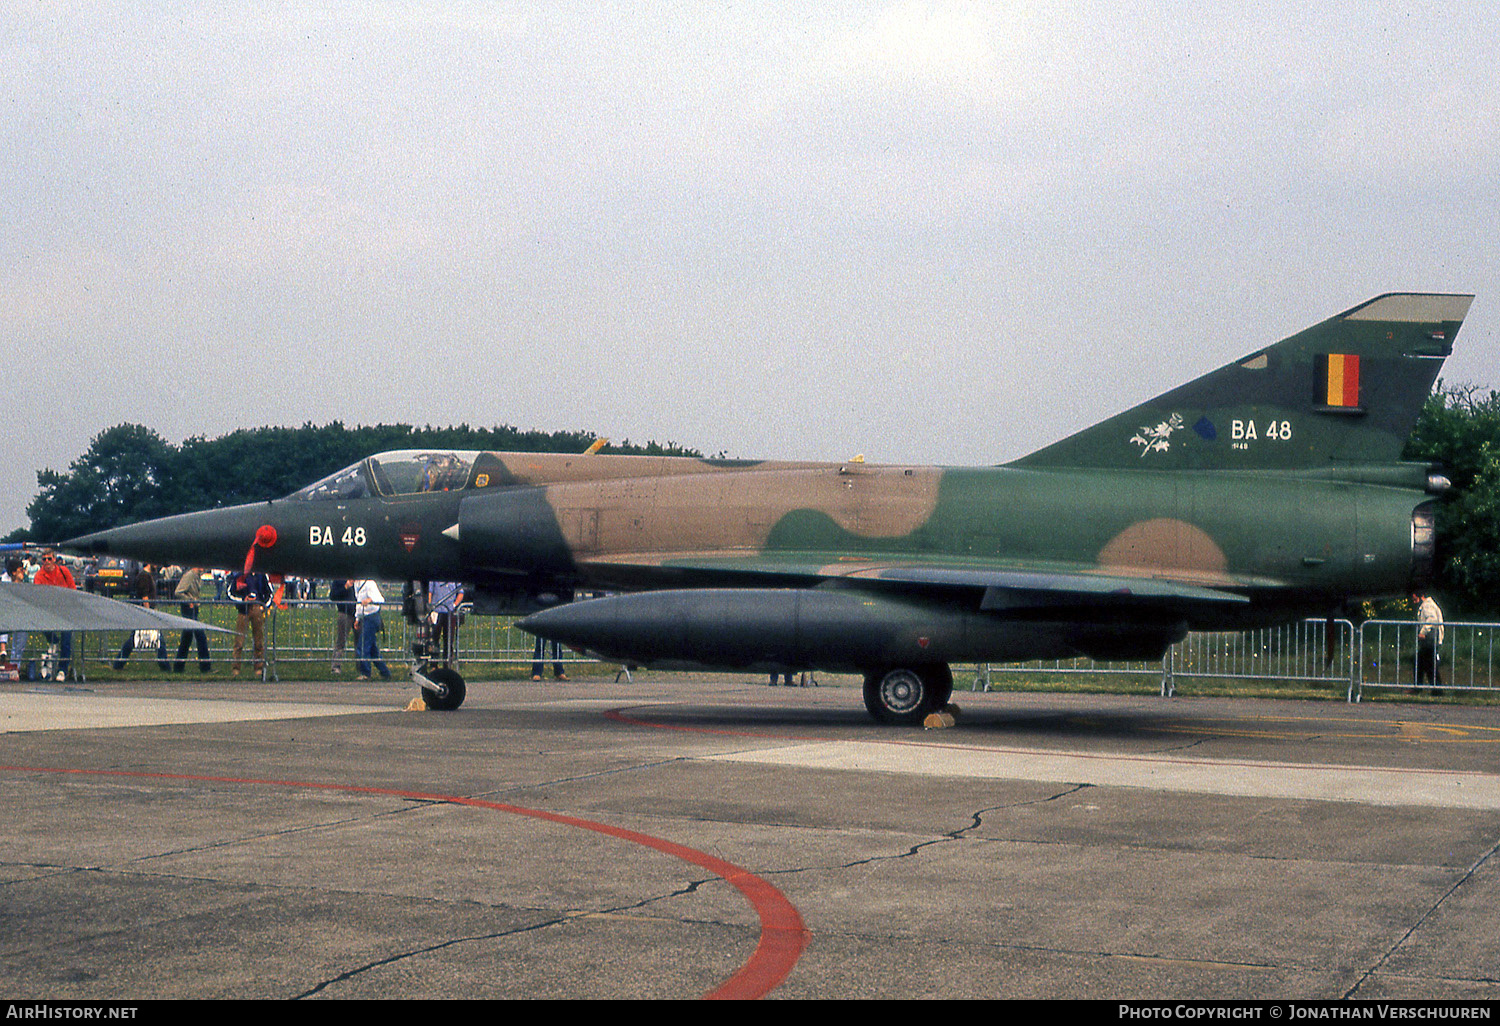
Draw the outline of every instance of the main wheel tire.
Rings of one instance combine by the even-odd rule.
[[[864,698],[867,709],[878,721],[899,725],[916,725],[921,723],[929,713],[947,701],[942,687],[945,675],[947,682],[947,693],[951,695],[951,674],[946,673],[947,667],[943,665],[941,673],[929,668],[898,667],[868,674],[864,684]]]
[[[443,686],[446,693],[442,695],[430,688],[422,688],[423,699],[429,709],[443,711],[457,710],[466,698],[466,687],[463,677],[456,671],[450,668],[438,668],[425,675],[435,683]]]

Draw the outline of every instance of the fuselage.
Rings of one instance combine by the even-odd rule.
[[[1414,563],[1413,515],[1428,499],[1422,467],[1394,467],[1342,473],[911,467],[861,463],[732,463],[665,457],[451,454],[465,466],[447,480],[391,471],[411,454],[381,454],[284,499],[195,513],[119,528],[75,540],[76,547],[160,563],[237,566],[262,526],[274,527],[275,543],[254,554],[258,570],[307,576],[469,581],[481,588],[638,590],[716,585],[782,587],[859,578],[886,564],[954,565],[1116,575],[1183,582],[1248,595],[1248,606],[1223,611],[1224,623],[1191,623],[1193,627],[1233,626],[1325,611],[1340,600],[1398,594],[1410,585]]]

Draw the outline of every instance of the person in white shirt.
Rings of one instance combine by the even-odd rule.
[[[392,673],[380,656],[378,635],[383,629],[381,610],[385,600],[374,580],[361,580],[356,582],[356,594],[355,613],[358,626],[356,669],[360,680],[370,680],[372,663],[384,680],[391,680]]]
[[[1418,603],[1417,620],[1419,625],[1416,670],[1416,684],[1420,687],[1425,679],[1431,687],[1434,695],[1443,694],[1443,684],[1439,662],[1439,653],[1444,634],[1443,617],[1442,611],[1431,595],[1413,594],[1413,600]]]

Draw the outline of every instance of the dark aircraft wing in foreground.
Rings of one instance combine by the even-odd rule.
[[[91,631],[152,629],[159,630],[224,630],[200,622],[69,588],[16,582],[12,584],[0,584],[0,631]]]
[[[1447,484],[1433,467],[1400,461],[1401,451],[1471,303],[1468,295],[1398,293],[1378,297],[1005,466],[972,468],[702,460],[685,458],[418,451],[379,453],[283,499],[116,528],[66,542],[68,548],[182,565],[239,565],[253,542],[257,569],[313,576],[467,582],[479,612],[532,612],[521,625],[536,634],[628,664],[770,670],[816,668],[864,673],[866,704],[878,719],[913,723],[948,700],[952,663],[1089,655],[1102,660],[1156,658],[1190,629],[1243,629],[1331,611],[1346,601],[1400,594],[1431,570],[1434,502]],[[418,671],[430,701],[453,708],[462,698],[462,680],[445,665],[440,679]],[[570,602],[576,594],[603,590],[623,594]]]

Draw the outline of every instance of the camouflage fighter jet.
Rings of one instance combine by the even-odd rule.
[[[524,629],[614,662],[656,667],[850,671],[864,674],[866,707],[880,721],[911,724],[948,702],[953,663],[1087,656],[1102,660],[1156,659],[1190,630],[1242,629],[1330,613],[1346,601],[1403,594],[1432,568],[1434,503],[1448,485],[1436,467],[1400,461],[1400,453],[1472,301],[1471,295],[1385,294],[1011,463],[979,468],[705,460],[667,457],[408,451],[380,453],[277,501],[207,511],[102,531],[66,543],[71,549],[188,565],[231,565],[255,539],[257,569],[310,576],[465,581],[480,613],[529,612]],[[454,708],[463,698],[463,680],[449,666],[417,674],[431,704]],[[575,594],[618,593],[574,602]]]

